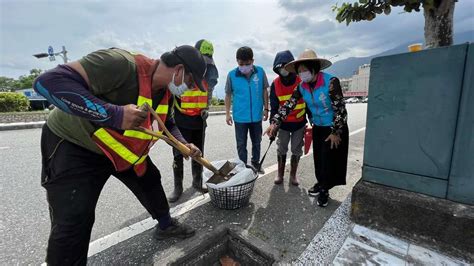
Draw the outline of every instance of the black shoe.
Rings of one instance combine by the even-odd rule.
[[[318,196],[320,194],[320,190],[322,189],[320,185],[317,182],[313,187],[308,190],[308,195],[314,197]]]
[[[258,174],[262,174],[261,175],[265,174],[265,172],[263,168],[262,169],[258,163],[252,163],[252,166],[257,170]]]
[[[163,240],[175,237],[176,238],[184,239],[192,236],[195,234],[195,230],[188,226],[183,224],[179,223],[177,219],[172,218],[171,223],[167,228],[163,230],[157,224],[154,235],[155,239],[159,240]]]
[[[328,205],[329,193],[327,190],[321,189],[320,192],[319,196],[317,200],[317,202],[318,206],[322,207],[326,207]]]
[[[193,180],[192,186],[194,186],[192,187],[198,191],[198,192],[203,193],[208,193],[208,191],[207,187],[203,186],[202,184],[202,180],[197,181]]]

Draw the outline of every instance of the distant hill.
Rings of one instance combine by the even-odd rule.
[[[423,43],[423,40],[415,40],[400,45],[394,48],[375,55],[370,56],[366,57],[351,57],[334,63],[328,70],[328,72],[340,78],[346,78],[351,77],[358,68],[361,65],[370,63],[371,59],[375,57],[383,56],[407,52],[407,46],[414,43]],[[459,44],[467,42],[474,42],[474,31],[469,31],[461,33],[454,35],[454,44]]]

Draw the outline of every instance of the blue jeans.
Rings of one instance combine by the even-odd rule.
[[[235,122],[235,130],[237,146],[238,155],[240,160],[247,164],[247,135],[249,131],[252,144],[252,156],[251,160],[252,164],[258,164],[260,160],[260,155],[262,136],[262,123],[260,120],[259,122],[249,123],[241,123]]]

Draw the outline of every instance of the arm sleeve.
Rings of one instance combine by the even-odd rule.
[[[226,95],[231,95],[232,93],[232,84],[230,74],[230,72],[227,76],[227,78],[225,87],[225,91]]]
[[[175,138],[184,144],[188,143],[184,138],[176,125],[174,117],[175,113],[175,109],[174,107],[175,101],[175,97],[173,96],[174,97],[170,97],[168,104],[169,107],[166,122],[165,120],[165,125],[166,127]]]
[[[218,72],[217,68],[213,65],[208,65],[207,71],[206,74],[206,80],[208,84],[208,105],[210,105],[212,99],[213,93],[213,91],[218,82]]]
[[[330,83],[330,90],[329,94],[330,94],[331,103],[334,113],[333,120],[333,124],[331,128],[331,133],[339,135],[342,131],[342,129],[347,123],[347,109],[346,111],[341,85],[340,87],[340,82],[338,78],[331,78]]]
[[[169,118],[171,119],[167,119],[167,120],[165,123],[166,128],[170,131],[171,135],[172,135],[178,140],[184,144],[186,144],[188,143],[184,138],[175,123],[173,118]]]
[[[35,80],[33,86],[34,90],[44,97],[52,104],[64,112],[87,119],[94,123],[109,127],[120,129],[123,117],[123,107],[106,102],[93,95],[89,90],[83,79],[76,73],[63,66],[58,67],[42,74]]]
[[[263,72],[263,88],[266,89],[269,87],[268,79],[266,74],[267,73]]]
[[[295,89],[292,95],[289,100],[286,101],[283,105],[279,107],[278,111],[271,120],[272,125],[274,123],[279,126],[281,122],[285,120],[292,110],[296,107],[297,103],[302,96],[299,90],[299,86],[297,89]]]
[[[279,101],[275,91],[275,86],[273,82],[272,82],[270,90],[270,121],[278,111],[279,105]]]

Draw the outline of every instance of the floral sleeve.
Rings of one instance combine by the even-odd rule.
[[[289,100],[287,100],[284,104],[279,107],[278,111],[273,117],[271,120],[271,123],[280,126],[281,122],[285,120],[292,110],[296,107],[297,103],[302,97],[301,93],[300,92],[297,87],[292,94],[292,95]]]
[[[330,81],[329,90],[330,97],[333,110],[334,111],[333,124],[331,127],[331,133],[339,135],[342,133],[342,129],[347,123],[347,109],[346,111],[341,85],[340,87],[340,82],[338,78],[333,77]]]

